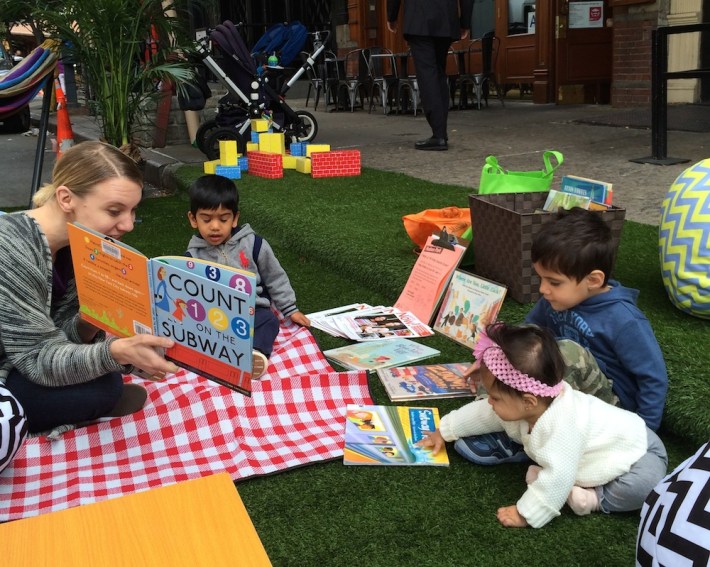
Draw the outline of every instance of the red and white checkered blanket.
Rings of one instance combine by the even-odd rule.
[[[0,521],[12,520],[119,496],[224,471],[236,480],[342,456],[345,410],[347,403],[371,404],[365,372],[334,372],[323,356],[310,331],[290,324],[281,328],[267,374],[254,384],[251,399],[186,371],[159,383],[143,382],[150,394],[144,410],[131,416],[107,421],[67,432],[54,442],[42,437],[28,438],[12,463],[0,476]]]

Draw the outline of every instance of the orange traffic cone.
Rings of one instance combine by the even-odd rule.
[[[57,160],[63,152],[67,150],[74,145],[73,133],[69,116],[66,104],[66,99],[60,83],[59,79],[55,79],[55,94],[57,102],[57,121],[56,144]]]

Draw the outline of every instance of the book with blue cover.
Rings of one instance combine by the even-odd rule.
[[[409,466],[413,465],[448,466],[449,461],[445,446],[434,456],[430,448],[420,447],[416,444],[429,432],[439,428],[439,414],[437,408],[370,405],[362,405],[349,404],[347,408],[344,441],[344,465],[392,465]]]
[[[607,206],[612,204],[613,189],[611,183],[572,175],[567,175],[562,177],[560,191],[589,198],[593,202],[602,204]]]
[[[463,397],[473,397],[474,395],[468,383],[467,374],[471,368],[472,363],[444,363],[440,364],[401,366],[377,370],[377,374],[386,390],[390,400],[396,402],[405,401]]]

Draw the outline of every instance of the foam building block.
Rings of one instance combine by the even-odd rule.
[[[311,157],[313,153],[320,152],[330,152],[331,148],[329,144],[308,144],[306,148],[306,157]]]
[[[265,132],[269,132],[269,121],[265,119],[251,119],[251,128],[252,132],[256,132],[258,133]]]
[[[215,169],[215,173],[224,177],[231,179],[241,179],[241,171],[238,165],[232,166],[218,165]]]
[[[289,155],[283,155],[282,158],[283,168],[286,169],[296,169],[296,164],[297,156]]]
[[[206,174],[215,174],[215,169],[219,164],[220,166],[220,161],[218,158],[217,160],[207,161],[206,160],[203,164],[203,172]]]
[[[307,142],[292,142],[290,146],[290,152],[292,156],[306,156],[306,148],[308,144]]]
[[[238,159],[238,165],[241,171],[248,171],[248,158],[245,156],[240,156]]]
[[[263,152],[283,154],[285,153],[285,141],[283,133],[261,133],[259,136],[259,151]]]
[[[311,174],[311,159],[306,157],[302,157],[298,156],[300,157],[296,157],[296,170],[301,173]]]
[[[259,139],[260,133],[254,130],[250,130],[250,138],[251,142],[257,144],[259,143]]]
[[[311,174],[312,178],[355,176],[360,175],[361,171],[361,159],[359,150],[337,150],[339,151],[321,152],[316,152],[311,155]]]
[[[272,179],[283,177],[283,162],[281,154],[258,151],[254,151],[247,154],[249,167],[248,174],[260,177]]]
[[[238,157],[237,144],[236,140],[219,140],[220,164],[224,166],[236,166]]]
[[[246,146],[246,150],[247,154],[250,152],[257,151],[259,150],[259,146],[258,141],[256,142],[247,142]]]

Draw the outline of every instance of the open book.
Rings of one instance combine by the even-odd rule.
[[[69,224],[68,229],[81,315],[83,319],[113,335],[126,337],[148,332],[175,340],[175,345],[165,352],[166,359],[207,378],[248,395],[251,391],[252,350],[256,283],[254,274],[225,266],[185,257],[166,256],[150,259],[129,246],[77,224]]]
[[[438,429],[439,423],[438,408],[367,405],[363,406],[348,404],[346,413],[344,448],[344,465],[429,465],[448,466],[449,462],[445,447],[436,456],[427,448],[418,447],[416,443],[424,438],[425,433]]]

